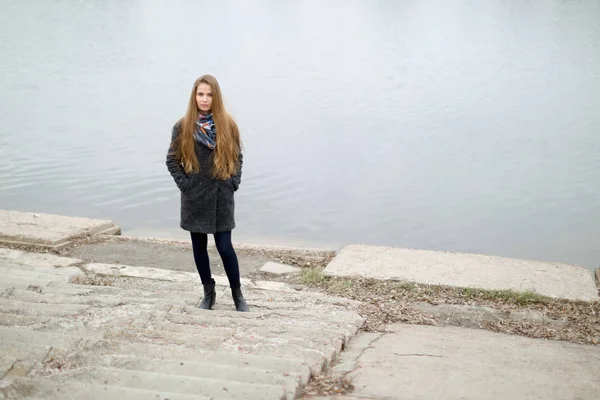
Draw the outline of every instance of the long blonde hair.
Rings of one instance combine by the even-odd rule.
[[[216,145],[213,158],[213,176],[218,179],[227,179],[237,172],[239,155],[242,146],[238,127],[232,116],[226,110],[224,104],[220,87],[216,78],[211,75],[203,75],[194,82],[187,110],[185,116],[179,121],[181,129],[176,148],[176,159],[180,162],[187,173],[200,171],[200,167],[195,150],[196,143],[194,133],[199,113],[196,101],[196,93],[199,83],[207,83],[212,88],[212,101],[211,110],[216,129]]]

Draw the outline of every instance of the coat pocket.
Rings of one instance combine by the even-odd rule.
[[[191,180],[189,176],[182,182],[182,184],[180,188],[182,193],[187,193],[191,185]]]
[[[239,187],[239,185],[234,178],[229,178],[230,184],[231,188],[232,186],[233,191],[237,191]]]
[[[232,178],[229,178],[222,181],[221,182],[221,187],[224,189],[233,191],[237,190],[236,186]]]

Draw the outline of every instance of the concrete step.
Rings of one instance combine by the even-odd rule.
[[[188,291],[182,292],[172,292],[165,290],[146,290],[126,288],[111,286],[100,286],[58,283],[53,283],[42,290],[42,294],[68,295],[75,294],[79,294],[79,291],[87,291],[84,293],[88,295],[117,296],[126,298],[143,299],[149,299],[158,302],[164,301],[173,304],[194,304],[198,303],[202,296],[201,291],[193,292]]]
[[[173,313],[161,313],[157,312],[147,316],[145,315],[132,322],[131,326],[190,333],[197,332],[199,327],[246,329],[256,332],[263,331],[272,331],[280,333],[290,333],[294,335],[316,332],[320,335],[324,334],[345,339],[356,333],[358,329],[356,325],[351,327],[343,324],[326,323],[322,321],[317,322],[312,320],[296,319],[289,317],[250,319],[251,318],[215,317],[220,312],[206,312],[201,315],[189,315]]]
[[[334,306],[330,304],[323,304],[303,302],[290,299],[292,301],[269,301],[263,297],[264,298],[247,299],[248,303],[253,305],[255,311],[264,310],[275,310],[279,309],[294,310],[309,310],[319,312],[327,310],[327,312],[335,314],[337,312],[348,312],[347,308],[343,306]]]
[[[147,279],[115,278],[112,287],[131,290],[134,289],[153,292],[184,292],[201,294],[203,290],[199,281],[191,281],[185,283]]]
[[[538,261],[516,259],[477,254],[459,253],[361,245],[349,245],[340,250],[336,256],[327,266],[324,271],[324,275],[340,277],[361,276],[367,278],[413,282],[421,284],[438,285],[489,290],[511,290],[519,292],[533,291],[541,295],[557,298],[585,301],[600,301],[597,288],[590,270],[580,266]]]
[[[46,316],[63,317],[76,315],[90,309],[90,306],[86,305],[72,304],[56,304],[32,303],[0,297],[0,312],[13,313],[32,316]]]
[[[302,292],[283,292],[243,288],[244,295],[248,303],[261,310],[266,309],[278,309],[282,308],[303,310],[310,309],[321,310],[326,307],[330,310],[347,310],[347,307],[356,307],[358,303],[345,299],[331,298],[322,294]],[[145,283],[132,287],[129,280],[123,282],[117,278],[114,288],[120,288],[126,291],[132,291],[132,297],[136,297],[140,292],[153,293],[152,297],[159,297],[168,293],[170,299],[185,298],[201,299],[203,292],[199,283],[187,284],[148,280],[140,280]],[[229,288],[217,285],[217,300],[215,309],[234,310],[234,305]]]
[[[130,304],[134,303],[153,304],[170,304],[173,302],[164,298],[158,298],[149,296],[145,297],[128,297],[120,294],[130,294],[125,292],[113,295],[102,295],[94,294],[89,292],[85,295],[73,296],[75,295],[44,293],[45,289],[40,293],[29,290],[17,289],[2,296],[9,299],[32,303],[65,304],[74,304],[91,305],[95,307],[112,307],[116,305],[125,303]],[[179,299],[180,300],[177,304],[194,306],[198,299]]]
[[[13,274],[23,276],[30,276],[31,274],[40,275],[44,275],[50,277],[62,276],[68,278],[74,276],[84,274],[79,268],[73,267],[42,267],[23,264],[7,263],[0,261],[0,273],[5,274]]]
[[[108,355],[135,355],[153,358],[178,359],[185,360],[196,360],[206,356],[206,354],[214,352],[213,350],[191,348],[183,345],[163,344],[158,342],[154,343],[149,342],[145,343],[135,342],[131,342],[115,339],[98,339],[94,340],[88,340],[80,349],[83,354],[93,354],[101,356]]]
[[[41,288],[41,293],[47,294],[66,295],[75,296],[86,295],[94,292],[94,288],[97,286],[90,286],[87,288],[83,285],[69,284],[71,283],[60,285],[54,282],[46,286]]]
[[[76,290],[78,289],[49,287],[44,289],[42,294],[24,290],[15,290],[9,298],[30,302],[40,302],[60,304],[85,304],[99,307],[106,306],[112,306],[116,304],[137,302],[149,304],[165,304],[170,303],[178,305],[187,305],[185,313],[205,312],[203,310],[191,311],[195,308],[200,296],[183,298],[176,296],[162,294],[161,296],[151,292],[144,292],[139,290],[131,291],[124,289],[115,290],[114,288],[108,289],[104,287],[91,287],[85,296],[74,296],[46,293],[53,290]],[[266,314],[273,318],[288,317],[277,312],[281,307],[290,313],[289,317],[296,319],[309,319],[313,321],[322,321],[323,312],[327,312],[331,316],[326,321],[331,324],[344,323],[352,330],[354,326],[360,326],[362,319],[342,306],[333,309],[320,304],[312,307],[299,307],[297,303],[283,303],[258,301],[254,302],[249,301],[249,303],[260,310],[252,314],[244,314],[244,318],[264,318]],[[232,310],[217,310],[225,315]],[[236,319],[240,319],[240,313],[234,313]],[[95,295],[100,291],[102,295]]]
[[[1,312],[0,315],[0,325],[7,326],[28,326],[47,323],[50,319],[50,317],[44,316],[33,316],[21,315],[14,313]]]
[[[11,275],[12,276],[0,276],[0,292],[7,290],[12,288],[25,289],[33,285],[37,286],[44,287],[54,282],[53,280],[48,280],[38,279],[34,281],[30,279],[20,277],[16,277]]]
[[[2,348],[2,343],[0,343],[0,379],[4,377],[7,372],[11,369],[13,365],[17,362],[18,358],[13,356],[7,355],[3,352],[1,352]]]
[[[113,306],[108,306],[96,307],[91,304],[87,310],[77,314],[64,316],[65,315],[48,314],[48,320],[41,326],[35,326],[35,330],[44,331],[66,332],[67,335],[73,335],[78,334],[83,337],[91,336],[96,337],[104,335],[109,329],[121,329],[129,326],[138,319],[155,312],[167,312],[172,306],[167,305],[139,304],[132,304],[118,303]],[[49,306],[59,307],[74,306],[79,305],[63,304],[50,304]],[[43,303],[28,303],[34,308]]]
[[[111,294],[121,293],[124,289],[120,287],[110,286],[91,285],[60,282],[54,282],[45,289],[44,289],[43,293],[57,293],[61,292],[66,293],[65,290],[89,290],[93,292],[93,293],[110,295]]]
[[[53,281],[68,282],[69,277],[58,275],[33,273],[28,271],[0,271],[0,281],[12,279],[17,279],[21,281],[28,280],[30,281],[30,284],[39,284],[36,282],[51,282]]]
[[[23,360],[34,360],[39,362],[43,361],[48,354],[52,346],[42,345],[36,343],[11,340],[0,336],[0,354],[4,357],[10,357]]]
[[[195,349],[179,345],[165,345],[150,343],[135,343],[116,340],[103,339],[87,342],[81,349],[81,356],[96,359],[102,357],[120,356],[125,357],[136,357],[140,356],[164,360],[174,360],[180,362],[194,362],[200,360],[204,362],[216,365],[223,365],[247,368],[249,367],[277,371],[300,377],[304,383],[308,380],[310,373],[308,364],[304,359],[284,356],[280,357],[274,353],[267,356],[259,356],[228,350],[217,350]]]
[[[280,309],[258,310],[252,310],[242,314],[238,312],[229,310],[211,310],[209,311],[200,309],[196,307],[173,307],[169,312],[173,314],[204,316],[208,313],[216,319],[222,317],[252,319],[260,319],[271,318],[276,319],[280,318],[310,320],[318,319],[327,321],[334,324],[341,324],[351,326],[362,326],[363,320],[359,315],[351,312],[330,312],[327,310],[321,310],[317,312],[313,310],[291,310],[284,308]]]
[[[6,358],[22,360],[23,368],[8,378],[29,373],[28,377],[42,379],[52,390],[54,382],[77,385],[76,381],[110,387],[114,398],[129,398],[127,388],[217,398],[295,398],[312,373],[317,374],[338,356],[348,339],[356,333],[364,320],[356,314],[357,303],[316,293],[292,290],[288,287],[250,282],[243,291],[252,311],[248,313],[235,312],[229,288],[218,284],[216,310],[199,310],[197,306],[203,291],[196,276],[178,275],[165,280],[130,277],[114,277],[113,286],[78,285],[67,282],[68,276],[63,273],[58,281],[50,274],[37,268],[51,268],[43,258],[39,265],[34,264],[28,269],[19,270],[13,265],[0,270],[23,287],[3,291],[0,296],[0,354]],[[59,398],[60,392],[51,390],[46,393],[32,393],[33,398]],[[45,358],[61,361],[63,369],[48,368]],[[34,290],[24,290],[32,280],[46,284]],[[118,266],[104,266],[109,270],[121,271]],[[148,274],[161,277],[160,273],[149,269]],[[142,268],[131,273],[145,276]],[[50,383],[46,378],[49,373],[53,376]],[[86,398],[87,391],[79,392]],[[59,259],[50,262],[62,263]]]
[[[235,346],[239,343],[250,342],[241,347],[252,354],[267,355],[275,349],[286,355],[308,360],[311,368],[318,371],[322,368],[324,360],[335,358],[343,346],[345,335],[337,335],[333,332],[325,332],[331,334],[323,336],[323,329],[316,331],[298,328],[290,333],[289,327],[274,325],[267,327],[247,328],[200,326],[183,328],[174,324],[170,326],[162,326],[160,330],[138,329],[111,329],[105,332],[97,332],[97,336],[103,333],[105,338],[131,341],[143,343],[186,344],[197,349],[216,349],[220,347],[230,348]],[[95,308],[81,318],[80,326],[88,319],[99,320],[102,328],[122,322],[117,319],[113,310],[106,310],[112,321],[99,317],[100,309]],[[84,337],[95,334],[84,329],[79,334]],[[48,311],[48,306],[57,306],[41,303],[46,312],[56,312],[56,308]],[[12,308],[23,308],[23,302],[15,301]],[[70,330],[64,334],[62,338],[74,334],[73,327],[71,322]],[[182,328],[187,332],[171,331],[167,328],[173,329]],[[132,312],[122,312],[125,317],[130,316]],[[302,340],[297,339],[300,330],[303,336]],[[196,310],[207,315],[208,311]],[[59,326],[53,326],[57,332]]]
[[[276,291],[256,289],[246,289],[244,292],[244,296],[251,300],[260,300],[272,302],[299,302],[305,304],[316,304],[351,307],[356,307],[360,304],[356,301],[355,301],[344,298],[336,297],[320,293],[307,290],[297,291]]]
[[[260,320],[272,320],[268,325],[278,324],[282,329],[287,325],[294,325],[295,329],[299,329],[303,326],[311,328],[318,326],[320,331],[328,333],[332,330],[343,332],[345,340],[354,334],[363,321],[354,314],[343,311],[334,311],[330,319],[323,321],[320,313],[293,310],[283,313],[272,310],[247,315],[236,313],[229,318],[230,312],[198,310],[193,303],[192,307],[186,307],[184,312],[193,314],[196,318],[186,318],[184,314],[173,312],[170,322],[175,322],[179,324],[190,324],[197,325],[217,323],[221,326],[227,325],[232,326],[263,326],[268,323]],[[114,307],[118,305],[136,303],[153,304],[166,304],[162,299],[125,297],[121,294],[130,294],[126,291],[118,292],[121,296],[102,296],[96,295],[74,296],[47,294],[41,294],[28,290],[21,290],[15,289],[4,296],[10,296],[7,300],[13,300],[18,303],[12,303],[13,309],[27,308],[24,313],[31,314],[31,309],[37,310],[39,306],[25,303],[49,303],[41,306],[44,310],[44,315],[62,316],[53,312],[57,309],[52,305],[73,304],[92,306],[97,308],[106,307]],[[61,306],[60,310],[64,312],[65,308]],[[33,315],[40,315],[36,310]],[[75,308],[76,312],[81,310]]]
[[[300,302],[309,306],[319,303],[326,304],[352,306],[358,306],[358,302],[346,299],[333,297],[319,293],[306,291],[284,290],[271,290],[242,286],[242,290],[246,299],[255,300],[271,301],[275,303]],[[153,279],[142,279],[122,278],[123,277],[114,279],[114,287],[121,287],[127,289],[141,289],[146,291],[159,292],[186,292],[201,295],[203,290],[197,277],[192,277],[190,282],[181,282],[165,281]],[[216,285],[217,297],[217,303],[224,302],[233,304],[231,300],[231,293],[229,287],[221,285]]]
[[[5,400],[18,400],[25,399],[34,400],[38,399],[49,400],[128,400],[210,400],[210,397],[193,394],[183,394],[145,389],[135,389],[104,384],[97,384],[78,382],[64,382],[60,383],[46,379],[18,378],[11,381],[9,386],[0,390],[0,399],[3,393]]]
[[[40,213],[22,212],[10,210],[0,210],[0,243],[14,243],[41,248],[60,248],[68,244],[77,237],[82,235],[120,234],[121,229],[111,221]]]
[[[83,341],[91,339],[97,339],[92,336],[87,338],[77,337],[76,332],[72,334],[67,334],[66,331],[60,332],[53,332],[35,331],[19,327],[8,327],[0,326],[0,342],[9,341],[19,342],[45,346],[54,346],[69,349],[74,348]]]
[[[254,340],[257,347],[262,340],[270,347],[273,340],[290,345],[295,344],[312,349],[316,349],[327,353],[333,348],[336,355],[342,350],[346,336],[338,330],[332,330],[316,329],[298,326],[276,324],[272,323],[253,326],[235,324],[233,327],[220,327],[199,325],[191,326],[166,322],[138,321],[148,328],[143,331],[145,336],[154,335],[154,337],[173,336],[176,332],[183,341],[188,340],[188,335],[193,336],[199,335],[206,337],[220,336],[231,341],[244,341],[246,337]],[[135,323],[126,328],[128,332],[132,331]],[[302,341],[298,341],[298,337],[302,337]]]
[[[195,308],[185,307],[181,309],[173,307],[165,318],[169,321],[174,323],[197,324],[207,323],[221,325],[257,326],[263,323],[286,325],[292,325],[312,327],[316,329],[339,329],[339,333],[343,333],[347,340],[362,326],[364,319],[357,314],[352,313],[336,314],[330,318],[323,318],[323,314],[319,314],[309,311],[289,311],[285,310],[250,312],[241,314],[234,311],[208,311]]]
[[[212,350],[218,348],[227,340],[232,337],[232,330],[212,328],[199,329],[196,334],[167,331],[146,329],[137,329],[128,327],[123,329],[116,328],[107,330],[104,335],[104,338],[143,343],[154,343],[180,345],[185,345],[191,348]]]
[[[223,343],[219,350],[249,354],[257,356],[265,356],[276,355],[283,358],[288,357],[303,360],[313,374],[319,373],[328,366],[329,360],[333,359],[336,353],[336,349],[332,346],[317,344],[310,342],[304,342],[300,339],[293,342],[289,340],[279,340],[276,338],[264,338],[256,336],[240,337],[233,338]]]
[[[226,365],[207,362],[156,359],[134,356],[122,356],[93,357],[89,359],[89,367],[115,368],[139,371],[160,373],[190,377],[205,378],[252,383],[261,383],[285,388],[288,398],[295,398],[303,381],[303,375],[299,374],[295,376],[287,372],[258,368],[247,365]]]
[[[81,263],[81,260],[47,253],[41,253],[21,251],[4,248],[0,248],[0,264],[7,263],[18,264],[22,264],[41,267],[66,267]]]
[[[161,345],[163,348],[185,346],[185,351],[198,350],[202,355],[202,352],[219,349],[225,341],[232,337],[231,329],[213,328],[200,329],[194,334],[143,329],[125,328],[110,328],[105,331],[89,329],[76,329],[72,327],[65,329],[55,329],[51,332],[37,331],[11,327],[0,326],[0,340],[27,343],[67,349],[75,349],[89,341],[92,346],[87,349],[93,351],[93,343],[99,341],[117,341],[121,346],[130,347],[126,343],[133,344],[137,343],[141,345],[123,353],[128,354],[147,355],[145,345]]]
[[[319,315],[308,313],[286,313],[274,312],[256,313],[250,316],[238,313],[234,314],[220,311],[216,312],[207,311],[191,315],[186,313],[182,313],[172,309],[170,312],[164,314],[155,312],[150,321],[163,321],[183,325],[204,325],[209,324],[213,326],[245,326],[250,327],[271,326],[275,325],[282,326],[298,327],[311,328],[317,330],[323,329],[326,331],[335,330],[339,333],[343,333],[348,336],[355,333],[363,322],[360,320],[355,323],[349,323],[345,321],[340,322],[325,320]]]
[[[227,380],[186,376],[112,368],[83,368],[78,370],[70,371],[50,377],[47,379],[62,382],[78,381],[95,384],[102,384],[129,388],[194,395],[199,395],[221,399],[267,400],[271,399],[275,400],[286,399],[287,395],[285,388],[281,386],[256,383],[239,382]]]
[[[112,328],[105,332],[104,338],[143,343],[184,344],[191,348],[215,350],[220,348],[260,355],[268,355],[275,351],[282,355],[287,355],[308,360],[312,368],[320,371],[324,364],[324,359],[335,359],[343,347],[344,339],[343,333],[332,337],[324,335],[322,331],[291,331],[284,329],[280,329],[276,326],[259,328],[238,327],[240,328],[222,327],[198,326],[193,329],[164,324],[160,330],[144,329],[136,329],[129,326],[123,329]],[[169,328],[175,329],[182,328],[185,332],[165,330]]]

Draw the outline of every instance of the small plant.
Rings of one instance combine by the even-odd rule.
[[[462,297],[469,299],[474,299],[478,297],[479,292],[477,289],[469,288],[460,288],[462,289],[457,289]]]
[[[343,279],[337,279],[330,282],[329,289],[337,293],[344,292],[348,290],[350,290],[355,287],[355,282],[351,280]]]
[[[406,282],[402,281],[403,282],[399,282],[395,283],[395,288],[400,290],[412,292],[417,290],[418,286],[415,284],[410,282]]]
[[[300,281],[304,284],[310,286],[317,286],[323,284],[327,278],[323,274],[322,269],[317,267],[311,267],[303,269],[301,274]]]
[[[502,300],[507,302],[511,302],[520,305],[525,305],[542,303],[550,299],[546,297],[531,291],[519,292],[515,292],[511,290],[503,290],[501,291],[491,291],[486,293],[486,298],[492,300]]]
[[[520,292],[516,292],[512,290],[482,290],[471,288],[459,288],[461,289],[456,289],[463,298],[470,299],[481,299],[495,301],[499,301],[521,305],[526,305],[543,303],[549,301],[550,299],[531,291]]]

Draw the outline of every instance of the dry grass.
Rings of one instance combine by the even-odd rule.
[[[321,285],[325,283],[327,279],[323,274],[323,269],[318,267],[309,267],[311,268],[306,268],[302,270],[301,276],[300,278],[300,282],[308,286],[317,286]]]
[[[354,391],[354,387],[350,379],[344,376],[335,376],[324,374],[322,375],[314,376],[303,389],[302,396],[331,396],[348,394]]]
[[[83,285],[102,286],[114,286],[114,278],[106,276],[98,275],[78,275],[71,278],[70,283]]]
[[[457,288],[456,291],[466,299],[482,299],[494,301],[498,301],[520,305],[543,304],[552,301],[552,299],[530,291],[522,292],[517,292],[510,290],[494,290],[490,291],[467,288]]]
[[[486,322],[483,328],[494,331],[531,337],[566,341],[583,344],[600,345],[600,302],[583,302],[553,299],[531,292],[518,292],[507,290],[499,290],[493,291],[465,288],[417,284],[397,281],[384,281],[362,278],[332,278],[324,276],[319,268],[304,272],[301,282],[305,285],[333,295],[361,301],[359,312],[365,319],[364,331],[383,331],[388,323],[405,323],[429,325],[442,325],[446,323],[443,319],[420,310],[416,305],[423,302],[433,305],[442,304],[489,307],[503,312],[507,317],[497,321]],[[512,311],[531,310],[541,313],[547,320],[564,321],[560,326],[547,322],[524,320],[514,320],[509,317]]]

